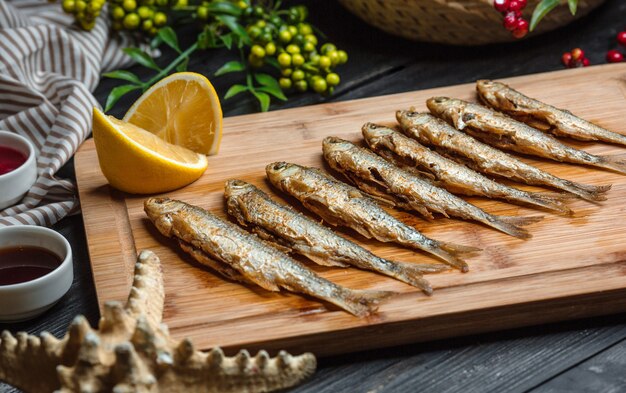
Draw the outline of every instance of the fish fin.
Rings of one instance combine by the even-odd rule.
[[[434,274],[443,272],[451,270],[451,266],[441,263],[411,263],[411,265],[416,267],[422,274]]]
[[[434,219],[434,217],[430,211],[424,206],[420,204],[400,201],[397,204],[397,206],[410,211],[414,211],[418,213],[425,219],[429,221],[435,220]]]
[[[425,273],[438,273],[446,270],[450,270],[450,266],[439,263],[420,263],[396,262],[400,269],[394,272],[393,277],[399,280],[422,290],[425,294],[429,296],[433,294],[433,289],[429,282],[422,276]]]
[[[571,200],[576,198],[577,197],[569,192],[558,192],[554,191],[556,192],[535,192],[531,194],[533,195],[537,195],[543,197],[541,198],[549,199],[557,201],[564,201]]]
[[[272,246],[287,254],[291,254],[292,250],[289,243],[282,239],[274,235],[265,229],[258,226],[251,227],[251,232],[255,234],[264,241],[268,243]]]
[[[525,229],[520,227],[537,222],[543,219],[543,216],[528,216],[522,217],[500,216],[496,216],[497,221],[492,222],[492,226],[497,229],[512,236],[522,239],[529,239],[533,236]]]
[[[440,247],[446,251],[454,255],[474,254],[483,250],[477,247],[461,245],[456,243],[446,242],[439,241]]]
[[[249,284],[252,282],[247,279],[236,270],[228,265],[213,259],[201,250],[188,243],[185,242],[179,239],[176,239],[181,249],[192,256],[197,262],[212,269],[214,271],[231,280]]]
[[[349,289],[345,288],[342,292],[341,299],[337,299],[335,304],[343,308],[347,311],[358,317],[366,317],[376,312],[380,303],[385,299],[389,297],[397,294],[396,292],[384,291],[359,290]]]
[[[601,160],[600,161],[602,167],[610,169],[623,174],[626,174],[626,154],[619,154],[613,155],[600,156]]]
[[[603,201],[607,199],[605,194],[611,189],[612,185],[608,185],[596,186],[573,182],[571,181],[566,181],[567,191],[572,193],[586,200],[594,202],[599,201]]]
[[[432,295],[433,291],[432,287],[428,281],[422,277],[423,273],[422,266],[416,264],[400,262],[397,262],[398,268],[393,271],[391,275],[395,278],[401,281],[420,289],[427,295]]]
[[[497,216],[498,219],[511,225],[522,227],[538,222],[545,218],[542,216]]]
[[[322,266],[335,267],[340,267],[344,268],[349,266],[348,264],[338,261],[326,257],[326,258],[315,255],[311,253],[304,253],[305,256],[309,259],[317,264]]]
[[[530,197],[533,202],[535,202],[534,205],[540,206],[551,210],[560,212],[566,215],[573,215],[573,211],[562,202],[565,200],[570,199],[574,196],[568,193],[558,193],[555,192],[551,193],[530,193]]]

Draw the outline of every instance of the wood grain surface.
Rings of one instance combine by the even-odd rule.
[[[76,171],[89,250],[99,303],[126,298],[136,250],[151,249],[161,257],[165,269],[166,301],[165,320],[175,337],[189,336],[199,347],[206,348],[218,344],[226,348],[313,350],[320,356],[406,343],[616,312],[626,310],[626,245],[622,244],[626,229],[626,176],[596,169],[523,158],[561,177],[591,184],[613,184],[608,201],[598,205],[574,199],[570,205],[577,215],[566,217],[479,198],[467,199],[492,213],[506,215],[546,215],[544,220],[529,227],[535,238],[522,241],[473,223],[441,218],[429,223],[408,212],[393,212],[396,216],[434,238],[483,248],[481,255],[470,259],[470,273],[453,272],[428,276],[435,289],[434,297],[426,297],[414,288],[380,275],[355,269],[329,269],[307,264],[326,278],[353,288],[394,290],[401,294],[383,304],[378,315],[361,320],[329,305],[288,293],[277,294],[228,282],[196,264],[154,230],[141,209],[144,197],[130,196],[111,189],[100,172],[92,140],[82,146],[76,157]],[[474,85],[463,85],[257,114],[226,118],[220,154],[209,158],[209,169],[199,181],[166,195],[206,208],[223,217],[223,181],[234,177],[251,182],[274,195],[279,201],[294,202],[273,191],[264,179],[264,166],[269,162],[281,160],[322,167],[321,140],[329,134],[360,142],[360,126],[367,121],[393,124],[395,110],[412,106],[425,111],[424,100],[438,94],[474,100]],[[505,81],[532,96],[569,110],[610,129],[624,133],[626,65],[611,65],[511,78]],[[368,240],[341,229],[342,233],[382,256],[404,261],[427,262],[434,259],[399,247]],[[626,154],[625,149],[609,145],[571,143],[596,154]]]

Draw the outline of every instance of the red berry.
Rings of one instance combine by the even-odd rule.
[[[507,30],[512,31],[517,28],[517,25],[518,19],[515,13],[513,12],[507,12],[504,18],[503,22],[504,26]]]
[[[571,51],[572,58],[577,61],[583,59],[585,56],[585,54],[583,50],[579,48],[576,48]]]
[[[525,8],[527,5],[527,0],[517,0],[520,5],[521,9]]]
[[[494,0],[493,4],[495,9],[500,12],[504,12],[508,10],[509,6],[509,0]]]
[[[611,50],[607,52],[606,56],[606,60],[610,63],[616,63],[624,61],[624,57],[623,54],[616,50]]]
[[[527,35],[528,34],[529,24],[526,20],[520,18],[517,22],[517,27],[513,30],[512,34],[515,38],[520,39]]]
[[[590,62],[588,58],[584,58],[582,62],[583,67],[586,67],[590,65]]]
[[[521,11],[522,7],[523,8],[518,0],[510,0],[508,9],[511,11]]]
[[[622,45],[626,46],[626,31],[623,31],[617,34],[617,41]]]
[[[562,61],[563,65],[569,68],[572,60],[572,56],[570,52],[565,52],[562,56]]]

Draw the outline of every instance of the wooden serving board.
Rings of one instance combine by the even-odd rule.
[[[436,292],[429,298],[413,287],[380,275],[351,268],[322,268],[306,262],[315,271],[334,282],[356,289],[396,290],[399,294],[382,305],[378,314],[362,320],[325,303],[288,293],[271,293],[261,289],[229,282],[198,265],[155,230],[142,211],[143,197],[124,194],[109,187],[99,168],[93,141],[87,140],[76,155],[76,172],[95,284],[100,305],[109,300],[124,300],[129,290],[135,257],[138,250],[151,249],[162,259],[165,277],[166,303],[164,319],[175,337],[190,337],[201,349],[219,345],[231,351],[239,348],[276,350],[282,348],[296,352],[307,350],[326,355],[610,313],[626,311],[626,176],[590,168],[530,159],[523,159],[559,176],[592,185],[614,184],[607,201],[598,205],[575,199],[569,204],[577,215],[566,217],[480,198],[467,198],[490,213],[505,215],[546,215],[544,220],[529,227],[535,238],[524,242],[478,224],[441,218],[429,223],[408,212],[394,211],[394,215],[436,239],[484,248],[479,256],[469,259],[470,273],[454,271],[428,276]],[[228,118],[224,121],[224,134],[220,155],[209,157],[209,168],[201,179],[186,187],[164,195],[201,206],[225,218],[223,188],[226,179],[237,178],[254,183],[282,202],[296,203],[271,189],[264,176],[264,165],[274,161],[287,161],[324,168],[320,141],[329,134],[360,142],[360,126],[367,121],[394,124],[395,110],[412,106],[425,111],[425,99],[440,94],[474,100],[474,85],[470,84],[449,87]],[[531,96],[568,109],[611,130],[626,133],[626,64],[594,67],[518,77],[504,80]],[[368,240],[342,228],[339,232],[383,257],[410,262],[434,262],[432,257],[388,244]],[[602,144],[571,143],[598,155],[626,153],[625,148]],[[542,190],[521,185],[528,190]]]

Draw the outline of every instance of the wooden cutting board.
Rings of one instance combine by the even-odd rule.
[[[598,205],[575,199],[569,204],[577,215],[566,217],[480,198],[467,199],[491,213],[505,215],[546,215],[544,220],[529,227],[535,238],[524,242],[475,223],[440,218],[429,223],[407,212],[394,211],[396,216],[434,238],[484,248],[479,256],[469,259],[470,273],[463,274],[456,271],[428,276],[436,292],[429,298],[411,286],[380,275],[351,268],[322,268],[306,262],[314,271],[335,282],[352,288],[396,291],[400,294],[383,304],[378,314],[361,320],[330,305],[289,293],[276,293],[228,282],[194,262],[155,230],[142,211],[143,197],[127,195],[109,187],[99,168],[93,140],[86,141],[76,155],[76,173],[95,285],[100,305],[109,300],[124,300],[129,290],[135,257],[138,250],[151,249],[162,259],[165,277],[166,302],[164,319],[176,338],[189,337],[202,349],[218,345],[232,351],[238,348],[300,351],[307,350],[326,355],[618,312],[626,310],[626,176],[596,169],[527,158],[523,159],[561,177],[593,185],[614,184],[607,201]],[[209,157],[209,168],[201,179],[190,185],[164,195],[201,206],[225,218],[222,188],[226,179],[237,178],[254,183],[281,202],[296,203],[271,189],[264,176],[264,165],[274,161],[287,161],[325,168],[321,155],[321,140],[329,134],[360,142],[360,126],[367,121],[394,124],[395,110],[413,106],[424,111],[427,97],[443,95],[475,100],[474,85],[469,84],[228,118],[224,121],[224,134],[220,155]],[[504,80],[527,94],[571,111],[614,131],[626,133],[626,64],[601,66],[519,77]],[[383,257],[410,262],[433,262],[431,257],[392,245],[364,239],[351,231],[338,231]],[[626,154],[626,148],[602,144],[570,143],[596,154]],[[531,191],[542,189],[520,186]]]

